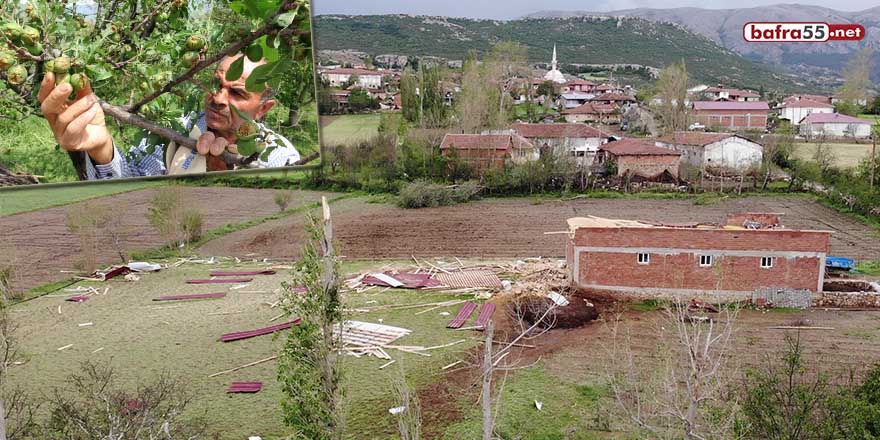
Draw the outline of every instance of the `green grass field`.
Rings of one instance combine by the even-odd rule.
[[[869,156],[872,148],[872,144],[825,143],[825,146],[832,149],[834,160],[834,165],[846,168],[852,168],[857,167],[862,160]],[[817,143],[795,143],[794,157],[807,161],[813,161]]]
[[[131,386],[153,379],[164,371],[185,380],[196,398],[187,416],[205,416],[222,438],[237,439],[259,434],[265,439],[276,439],[287,433],[280,415],[281,390],[276,378],[276,362],[269,362],[212,378],[207,375],[275,355],[283,344],[283,336],[264,336],[227,343],[218,340],[224,333],[264,327],[283,322],[285,316],[272,321],[281,311],[268,305],[277,300],[281,282],[289,279],[289,271],[281,269],[277,275],[257,277],[247,288],[232,290],[226,285],[211,287],[184,284],[185,279],[206,277],[209,270],[235,267],[242,270],[264,268],[253,263],[236,264],[228,259],[222,265],[189,264],[144,275],[138,282],[127,282],[119,278],[104,282],[81,282],[71,287],[90,285],[109,292],[82,303],[64,302],[64,290],[13,306],[11,312],[20,329],[24,364],[10,368],[10,379],[36,395],[48,395],[86,360],[114,367],[121,384]],[[424,386],[439,378],[442,366],[467,357],[467,350],[477,345],[478,334],[469,331],[461,332],[444,329],[450,317],[441,312],[456,313],[457,304],[416,315],[425,308],[389,309],[349,313],[347,319],[392,325],[412,329],[413,333],[395,342],[401,345],[434,346],[464,340],[456,345],[429,351],[430,357],[387,349],[397,363],[380,371],[378,367],[388,361],[372,357],[343,357],[350,438],[395,438],[396,420],[387,410],[396,404],[391,380],[402,373],[415,386]],[[440,292],[418,292],[395,289],[385,291],[378,288],[359,294],[348,295],[346,308],[373,308],[389,305],[419,304],[471,298]],[[200,293],[226,291],[226,298],[185,302],[153,303],[153,296]],[[260,393],[247,395],[225,395],[230,381],[262,381],[265,387]],[[380,263],[347,263],[345,271],[378,270]],[[71,348],[57,350],[71,343]]]
[[[105,183],[86,183],[59,187],[53,186],[49,187],[38,185],[13,189],[0,189],[0,216],[4,216],[62,205],[108,195],[126,192],[166,184],[163,182],[123,182]]]
[[[374,137],[378,132],[381,116],[379,113],[374,114],[354,115],[342,115],[337,117],[327,125],[322,128],[322,141],[325,146],[351,145]]]

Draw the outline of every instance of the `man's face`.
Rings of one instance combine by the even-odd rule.
[[[261,103],[262,93],[256,93],[248,92],[245,87],[246,79],[256,67],[264,62],[254,63],[245,58],[243,73],[239,79],[230,82],[225,79],[226,72],[231,64],[241,55],[225,58],[220,62],[215,73],[219,86],[217,91],[206,96],[206,118],[207,126],[213,131],[223,135],[227,135],[233,133],[243,121],[232,109],[231,104],[252,118],[259,120],[270,110],[276,101],[270,99]]]

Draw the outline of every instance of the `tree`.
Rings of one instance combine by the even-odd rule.
[[[343,323],[343,307],[340,291],[339,263],[334,248],[329,206],[323,197],[323,220],[320,225],[310,216],[308,231],[310,239],[304,246],[301,259],[296,266],[293,283],[285,284],[284,304],[285,310],[290,316],[299,318],[299,323],[291,328],[279,357],[278,378],[285,396],[282,405],[285,422],[295,430],[295,438],[314,440],[342,439],[344,432],[344,419],[342,409],[343,390],[341,386],[342,372],[339,360]],[[305,287],[305,293],[296,292],[299,286]]]
[[[400,88],[402,112],[403,118],[411,123],[418,124],[421,118],[421,110],[419,94],[419,86],[418,79],[413,69],[408,67],[404,71],[401,76],[401,83]]]
[[[490,120],[492,125],[498,127],[506,125],[507,119],[507,110],[510,106],[510,93],[516,86],[518,78],[529,78],[531,72],[527,64],[528,58],[528,52],[526,47],[513,41],[505,41],[495,45],[489,53],[485,60],[485,81],[496,89],[497,93],[493,93],[494,101],[497,105],[496,110],[491,113]]]
[[[489,108],[487,84],[484,80],[481,67],[478,62],[476,52],[471,51],[463,64],[461,84],[461,92],[456,102],[456,110],[459,127],[462,133],[478,133],[481,129],[489,124]]]
[[[843,71],[844,81],[843,85],[838,90],[838,96],[843,100],[857,105],[859,100],[867,100],[868,96],[868,90],[871,86],[870,74],[872,69],[873,61],[873,49],[869,47],[865,47],[854,54]]]
[[[102,100],[100,106],[113,123],[107,126],[129,146],[149,137],[154,145],[160,137],[193,148],[196,142],[187,137],[178,119],[181,115],[199,111],[204,93],[211,91],[213,72],[205,70],[226,56],[241,53],[252,59],[265,59],[267,63],[255,69],[247,80],[247,91],[261,92],[267,87],[282,91],[284,77],[295,65],[312,70],[309,0],[268,0],[257,2],[205,2],[194,0],[95,0],[88,9],[77,2],[34,0],[27,2],[3,2],[0,11],[0,117],[18,120],[40,114],[40,104],[35,97],[45,72],[51,70],[56,74],[56,82],[69,81],[76,89],[89,90],[89,85]],[[227,79],[238,79],[244,59],[233,64],[227,73]],[[239,153],[246,156],[260,149],[244,143],[239,146]],[[244,158],[228,152],[224,156],[228,163],[241,164]],[[82,165],[83,153],[70,153],[76,164]],[[132,132],[127,126],[138,127],[138,139],[128,139]],[[299,95],[307,98],[311,91]]]
[[[687,109],[685,105],[685,100],[687,96],[688,73],[683,62],[673,64],[661,70],[654,87],[662,101],[657,110],[657,114],[664,133],[668,133],[687,129],[688,118]]]
[[[352,111],[357,112],[374,108],[376,106],[378,106],[378,102],[370,96],[366,90],[360,88],[356,88],[351,91],[348,99],[349,103],[349,107]]]

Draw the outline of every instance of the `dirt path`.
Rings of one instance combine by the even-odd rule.
[[[528,256],[564,256],[565,234],[545,235],[544,232],[565,231],[568,217],[591,215],[606,217],[671,222],[722,222],[728,213],[742,211],[783,213],[782,222],[789,228],[832,230],[831,254],[864,260],[880,258],[880,233],[867,225],[803,197],[751,197],[725,200],[713,206],[697,206],[690,200],[585,199],[565,201],[538,201],[526,198],[492,199],[447,207],[407,210],[384,204],[371,204],[362,199],[351,199],[333,205],[334,230],[344,255],[350,258],[408,258],[412,256],[446,256],[496,258],[512,258]],[[241,255],[253,253],[266,257],[296,258],[300,247],[289,244],[299,242],[303,235],[304,221],[302,216],[292,216],[244,231],[237,232],[207,244],[200,250],[207,255]]]
[[[65,225],[65,215],[74,207],[87,203],[100,203],[125,212],[122,229],[122,247],[127,251],[142,250],[162,246],[162,240],[146,218],[149,202],[159,189],[148,189],[110,196],[97,198],[90,201],[9,216],[0,217],[0,253],[14,262],[16,288],[22,290],[68,278],[72,275],[61,270],[73,270],[76,262],[80,257],[80,246],[77,238],[69,233]],[[228,224],[266,216],[278,211],[271,190],[246,189],[218,187],[183,187],[186,197],[203,213],[205,230]],[[110,240],[105,240],[98,255],[98,261],[105,265],[120,261]],[[290,208],[320,200],[321,192],[298,192]]]

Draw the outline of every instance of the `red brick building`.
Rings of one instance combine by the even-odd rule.
[[[475,170],[481,173],[487,169],[499,169],[503,168],[505,161],[509,160],[515,163],[521,163],[539,158],[540,153],[537,147],[525,138],[517,134],[446,134],[443,139],[440,148],[442,155],[448,157],[455,156],[470,164]]]
[[[662,174],[667,173],[673,177],[678,178],[681,152],[674,150],[655,146],[652,141],[630,138],[625,138],[613,142],[609,142],[601,146],[597,155],[597,165],[607,167],[613,165],[617,167],[617,176],[639,176],[647,178],[654,178]]]
[[[715,127],[734,130],[762,130],[766,128],[769,109],[768,103],[763,101],[742,102],[738,101],[698,101],[693,103],[693,111],[696,121],[707,127]]]
[[[582,289],[616,292],[625,297],[678,297],[685,300],[694,297],[728,301],[749,298],[757,289],[768,288],[800,289],[815,292],[821,292],[830,233],[826,231],[793,230],[780,227],[777,214],[733,214],[725,226],[699,224],[673,225],[627,220],[614,220],[595,217],[568,219],[570,231],[567,247],[567,260],[572,286]]]

